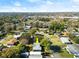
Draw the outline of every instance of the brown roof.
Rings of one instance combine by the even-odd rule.
[[[68,32],[62,32],[63,36],[68,36]]]
[[[15,39],[11,39],[11,40],[6,43],[9,44],[13,44],[18,41]]]

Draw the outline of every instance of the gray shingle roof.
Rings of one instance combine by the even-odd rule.
[[[79,46],[74,44],[70,45],[67,45],[67,50],[68,48],[69,52],[75,55],[79,55]]]

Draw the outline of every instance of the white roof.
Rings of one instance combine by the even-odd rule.
[[[26,29],[30,29],[32,27],[30,26],[25,26]]]
[[[30,55],[29,58],[42,58],[42,55]]]
[[[24,33],[22,31],[20,34],[16,35],[14,35],[14,38],[18,38],[19,37]]]
[[[34,34],[39,34],[44,35],[44,32],[38,32],[38,31]]]
[[[32,51],[31,50],[30,55],[41,55],[41,52],[39,51]]]
[[[33,50],[41,50],[41,48],[40,43],[34,43],[33,46]]]
[[[70,43],[69,38],[70,37],[60,37],[60,39],[62,42],[63,43]]]
[[[29,58],[42,58],[41,52],[38,52],[34,51],[36,52],[32,51],[31,50]]]
[[[17,38],[21,36],[22,35],[14,35],[14,38]]]

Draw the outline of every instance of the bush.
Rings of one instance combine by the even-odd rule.
[[[0,52],[0,57],[5,58],[19,58],[21,53],[27,51],[27,49],[25,45],[19,44],[18,45],[13,47],[7,48],[4,50]]]
[[[61,47],[56,45],[52,46],[49,46],[51,47],[49,48],[55,52],[60,52],[61,51]]]

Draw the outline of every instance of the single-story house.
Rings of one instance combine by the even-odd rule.
[[[8,33],[5,31],[0,31],[0,35],[4,35]]]
[[[66,49],[69,53],[74,55],[75,57],[79,57],[79,43],[78,45],[76,44],[71,44],[67,45]]]
[[[5,40],[5,38],[1,37],[0,36],[0,40]]]
[[[40,43],[34,43],[33,46],[33,50],[36,51],[41,51],[41,48]]]
[[[72,34],[75,36],[79,36],[79,32],[73,32]]]
[[[22,36],[20,35],[14,35],[14,39],[15,37],[16,39]]]
[[[25,25],[24,28],[24,30],[28,30],[32,27],[29,25]]]
[[[29,59],[30,58],[42,58],[41,49],[40,43],[34,43],[33,46],[33,51],[30,51]]]
[[[44,35],[44,32],[38,32],[38,31],[34,34],[39,35]]]
[[[68,36],[69,33],[67,32],[62,32],[62,34],[61,32],[62,36]]]
[[[71,40],[70,42],[69,37],[65,36],[61,36],[63,37],[60,37],[60,39],[62,42],[63,43],[67,44],[71,44]]]
[[[22,33],[23,32],[19,32],[17,30],[14,34],[14,38],[16,38],[16,39],[21,37]]]
[[[11,40],[7,42],[7,47],[9,47],[14,46],[17,41],[16,39],[11,39]]]
[[[40,51],[31,51],[29,57],[30,58],[42,58],[42,56]]]
[[[29,58],[30,53],[28,52],[23,52],[25,53],[21,53],[20,57],[23,58]]]

